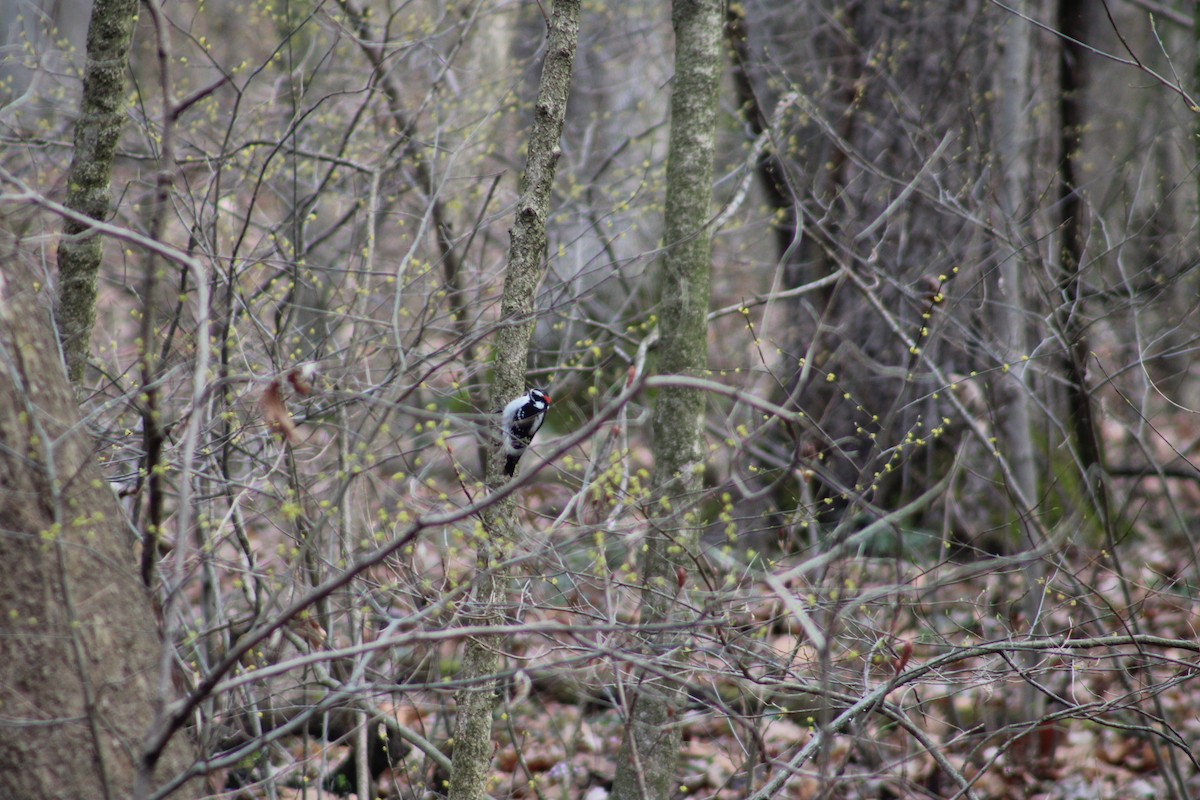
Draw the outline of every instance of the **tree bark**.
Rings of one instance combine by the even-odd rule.
[[[671,11],[676,40],[664,225],[664,255],[660,288],[660,351],[657,371],[663,374],[697,374],[707,366],[707,319],[710,279],[710,239],[707,227],[710,213],[722,44],[722,4],[719,0],[676,0]],[[646,637],[649,658],[659,661],[663,654],[674,652],[679,635],[669,629],[679,616],[676,595],[686,578],[687,568],[684,557],[697,532],[689,507],[701,487],[705,462],[703,431],[704,395],[698,389],[663,389],[658,396],[653,422],[655,457],[654,485],[657,508],[669,510],[648,540],[643,567],[641,624],[660,629]],[[672,796],[680,738],[678,715],[684,686],[663,680],[670,669],[645,673],[629,694],[627,730],[618,760],[613,800],[663,800]]]
[[[138,0],[96,0],[92,10],[88,32],[86,62],[80,111],[75,127],[73,157],[68,177],[67,207],[97,220],[106,220],[110,212],[111,197],[110,186],[112,166],[124,116],[125,74],[138,13]],[[102,255],[103,238],[76,220],[66,220],[58,252],[59,270],[57,321],[70,379],[76,385],[82,380],[90,349],[91,332],[94,325],[97,277]]]
[[[0,536],[0,559],[6,574],[0,585],[0,607],[4,612],[4,657],[0,659],[0,796],[125,798],[133,795],[139,743],[155,719],[156,684],[163,646],[155,607],[138,577],[124,515],[94,460],[46,311],[27,288],[33,282],[8,276],[7,287],[0,286]],[[191,761],[189,745],[178,736],[158,768],[163,777],[181,772]]]
[[[1088,54],[1083,44],[1088,38],[1087,3],[1083,0],[1060,0],[1058,7],[1058,24],[1061,35],[1060,48],[1059,136],[1060,142],[1059,188],[1059,228],[1062,237],[1061,258],[1063,303],[1058,316],[1066,347],[1063,362],[1066,374],[1066,397],[1068,417],[1085,483],[1089,491],[1088,505],[1096,509],[1102,525],[1108,522],[1107,496],[1102,476],[1103,468],[1102,446],[1096,429],[1086,374],[1089,348],[1084,319],[1084,302],[1079,293],[1086,241],[1085,206],[1077,178],[1077,164],[1081,160],[1082,136],[1086,120],[1084,99],[1088,78]]]
[[[555,174],[578,37],[580,0],[555,0],[550,23],[549,39],[534,111],[526,168],[521,181],[494,352],[495,373],[491,389],[492,406],[499,406],[525,391],[525,372],[535,319],[534,303],[543,268],[551,189]],[[448,797],[452,800],[482,800],[492,751],[491,731],[499,657],[495,636],[479,636],[467,640],[459,679],[466,684],[456,697],[456,723]],[[469,624],[497,625],[501,622],[503,583],[495,571],[505,543],[515,540],[514,500],[511,495],[484,512],[483,531],[477,542],[477,579],[467,613]],[[504,459],[497,446],[488,449],[486,483],[491,490],[505,484]]]
[[[1029,512],[1036,495],[1037,475],[1031,427],[1030,400],[1023,357],[1028,356],[1027,311],[1023,284],[1029,261],[1026,255],[1029,230],[1023,220],[1028,211],[1032,176],[1033,142],[1030,121],[1030,96],[1031,24],[1016,13],[1007,13],[1003,31],[1003,61],[999,78],[1000,96],[994,131],[996,168],[1001,176],[999,190],[1000,229],[1007,231],[1011,245],[999,268],[997,331],[1002,357],[1009,366],[998,385],[1003,452],[1010,464],[1015,486],[1010,487],[1022,515]],[[1014,7],[1024,12],[1027,3],[1018,3]]]
[[[1026,521],[1035,511],[1038,483],[1032,427],[1031,398],[1025,358],[1028,354],[1028,318],[1033,313],[1027,308],[1024,281],[1030,262],[1028,245],[1032,238],[1028,220],[1035,148],[1030,120],[1031,82],[1032,24],[1019,14],[1006,11],[1002,40],[1004,50],[999,78],[1000,94],[994,130],[996,167],[1000,175],[998,228],[1007,232],[1009,247],[1000,264],[997,311],[997,339],[1005,365],[996,387],[1001,452],[1009,464],[1012,480],[1007,488],[1014,500],[1015,517],[1011,523],[1010,547],[1015,553],[1025,544],[1025,529],[1036,529]],[[1033,559],[1022,568],[1027,586],[1023,606],[1031,634],[1042,629],[1041,613],[1043,569],[1041,563]],[[1031,683],[1025,683],[1011,710],[1021,721],[1036,720],[1044,714],[1047,700]],[[1036,667],[1036,655],[1022,654],[1026,670]],[[1033,756],[1033,737],[1023,739],[1024,755]],[[1024,15],[1030,10],[1028,1],[1013,6]]]
[[[1192,54],[1192,90],[1193,96],[1200,92],[1200,8],[1193,3],[1191,34]],[[1194,159],[1200,163],[1200,108],[1193,107],[1193,137]],[[1196,212],[1200,216],[1200,171],[1197,171],[1194,177],[1196,184]]]

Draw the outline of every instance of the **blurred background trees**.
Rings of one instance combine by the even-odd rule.
[[[751,2],[727,8],[711,218],[712,289],[704,386],[707,461],[688,525],[703,533],[679,552],[673,599],[688,621],[683,649],[658,654],[636,628],[646,542],[667,523],[652,489],[658,324],[674,39],[664,3],[584,4],[525,377],[556,401],[516,489],[520,532],[494,545],[505,584],[491,796],[605,796],[637,676],[668,654],[687,696],[678,784],[705,797],[906,795],[1126,792],[1138,782],[1174,798],[1197,793],[1194,704],[1197,471],[1196,102],[1193,5],[1179,2]],[[307,788],[414,797],[446,791],[458,666],[487,498],[479,452],[490,434],[492,359],[509,238],[547,35],[548,2],[203,2],[144,6],[134,36],[89,359],[77,391],[98,464],[121,504],[129,554],[162,606],[174,681],[170,736],[191,736],[205,757],[155,785],[163,793],[186,778],[218,791],[273,797]],[[84,7],[10,0],[0,14],[0,248],[48,309],[59,287],[56,257],[81,88]]]

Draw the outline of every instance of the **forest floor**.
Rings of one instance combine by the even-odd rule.
[[[1140,542],[1137,552],[1152,555],[1116,565],[1104,550],[1069,550],[1044,570],[1040,632],[1030,635],[1022,589],[1030,575],[1018,561],[958,560],[925,567],[891,558],[851,558],[814,582],[791,581],[788,599],[747,573],[734,593],[680,592],[696,615],[684,663],[671,663],[666,674],[684,674],[689,695],[680,722],[683,736],[677,797],[735,800],[750,797],[774,778],[787,777],[772,798],[953,798],[966,780],[977,797],[1062,799],[1200,796],[1200,702],[1196,643],[1200,612],[1186,559],[1165,542]],[[633,633],[603,635],[592,624],[613,587],[576,578],[570,590],[552,596],[530,582],[519,618],[531,631],[508,636],[503,647],[508,671],[497,704],[489,795],[494,798],[601,800],[608,798],[624,728],[616,699],[629,696],[639,682],[663,677],[655,662],[639,662]],[[332,793],[352,796],[353,733],[328,742],[310,731],[276,748],[269,782],[259,770],[225,771],[210,778],[209,790],[224,797],[314,797]],[[370,699],[378,713],[448,751],[453,719],[453,691],[438,690],[429,670],[452,676],[457,644],[450,642],[394,675],[412,691],[381,691]],[[441,797],[447,775],[420,750],[404,746],[373,764],[376,797]],[[873,690],[880,701],[837,727],[799,764],[795,757],[831,720]],[[832,643],[823,654],[795,616],[806,613]],[[632,622],[637,600],[632,590],[615,616]],[[1150,646],[1130,645],[1134,633],[1158,637]],[[1053,644],[1029,650],[1021,643],[1040,638]],[[534,623],[557,623],[562,628],[533,631]]]

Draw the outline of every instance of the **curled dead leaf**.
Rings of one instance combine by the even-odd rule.
[[[293,443],[296,439],[296,426],[287,409],[282,397],[279,379],[275,379],[268,384],[259,399],[259,404],[266,422],[273,432],[277,433],[289,443]]]
[[[327,633],[312,614],[295,618],[288,624],[294,631],[312,647],[318,648],[325,642]]]
[[[313,379],[316,374],[316,365],[312,363],[306,363],[290,369],[287,375],[287,379],[295,392],[302,396],[308,396],[312,389],[312,383]]]

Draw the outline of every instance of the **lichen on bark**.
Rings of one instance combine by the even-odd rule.
[[[110,212],[112,166],[122,128],[126,70],[138,11],[137,0],[95,0],[89,24],[85,69],[79,116],[76,122],[72,160],[68,176],[67,207],[97,220],[106,220]],[[102,238],[85,224],[68,218],[64,223],[58,254],[59,261],[57,324],[71,381],[77,385],[82,380],[89,353],[91,333],[94,324],[98,273],[103,254]]]
[[[723,16],[721,0],[676,0],[671,11],[676,40],[664,225],[664,255],[659,289],[660,305],[658,371],[663,374],[698,374],[707,366],[707,317],[710,288],[710,217]],[[653,422],[655,456],[654,489],[657,507],[668,511],[648,537],[643,566],[642,624],[658,630],[646,636],[648,661],[677,652],[679,611],[673,591],[688,568],[683,559],[696,525],[687,510],[701,487],[704,464],[703,432],[704,394],[697,389],[665,388],[658,395]],[[618,758],[613,800],[664,800],[674,795],[674,779],[680,740],[678,717],[684,686],[661,677],[677,671],[659,666],[631,686],[626,735]]]
[[[18,266],[0,282],[0,443],[0,512],[0,561],[6,570],[0,593],[7,624],[0,678],[0,797],[134,797],[139,764],[137,744],[154,722],[160,695],[155,682],[164,646],[154,601],[129,565],[133,563],[125,515],[94,458],[95,446],[86,433],[72,390],[63,372],[47,311],[30,287],[33,277]],[[152,778],[161,784],[188,768],[194,759],[193,745],[182,732],[174,735]],[[200,787],[193,781],[176,792],[182,798],[198,796]]]
[[[556,0],[551,17],[548,48],[540,80],[525,172],[522,177],[505,279],[500,318],[494,348],[494,375],[491,391],[492,406],[500,405],[525,391],[525,372],[534,321],[534,302],[543,267],[551,188],[554,178],[577,44],[580,0]],[[456,720],[452,764],[448,793],[449,800],[482,800],[485,796],[486,780],[492,752],[491,733],[499,650],[492,635],[468,638],[458,679],[464,683],[456,698]],[[498,541],[511,541],[516,519],[511,495],[485,510],[483,522],[485,537],[477,544],[477,578],[469,605],[470,623],[488,626],[500,624],[504,577],[496,573]],[[491,489],[504,485],[503,460],[497,448],[490,448],[485,479]]]

